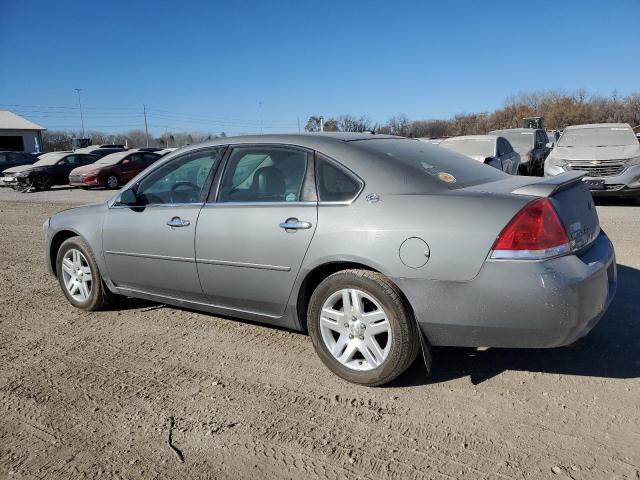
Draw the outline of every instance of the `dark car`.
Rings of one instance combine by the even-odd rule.
[[[121,144],[104,144],[100,145],[95,145],[82,148],[74,150],[75,153],[82,153],[91,154],[99,158],[109,155],[113,153],[120,152],[128,150],[128,148]]]
[[[70,185],[84,187],[101,187],[113,189],[128,182],[131,179],[150,165],[159,159],[161,155],[151,152],[136,150],[128,150],[121,152],[113,153],[102,158],[96,162],[90,165],[81,166],[70,172],[69,179]]]
[[[3,173],[3,181],[5,185],[12,186],[16,189],[21,190],[26,190],[30,189],[38,191],[47,190],[56,185],[67,185],[69,173],[75,168],[79,166],[91,164],[100,158],[94,155],[65,151],[61,152],[52,152],[44,154],[39,157],[38,161],[30,165],[24,165],[7,169]]]
[[[490,134],[505,137],[511,144],[514,150],[520,154],[521,158],[521,169],[519,173],[523,175],[543,176],[544,172],[544,163],[551,150],[547,145],[549,139],[544,129],[526,128],[495,130],[488,133]]]
[[[8,151],[0,151],[0,173],[7,169],[24,165],[30,165],[38,161],[38,155],[24,152]],[[0,176],[0,186],[4,186],[3,176]]]

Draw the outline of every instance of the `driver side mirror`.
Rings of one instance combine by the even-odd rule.
[[[138,201],[138,197],[133,189],[130,188],[125,190],[121,193],[119,198],[118,203],[124,205],[131,205],[129,206],[137,205]]]
[[[122,165],[126,165],[130,163],[132,161],[129,159],[124,159],[121,163]]]
[[[554,147],[554,143],[555,142],[551,141],[547,143],[546,146],[546,147],[551,149],[552,148]]]

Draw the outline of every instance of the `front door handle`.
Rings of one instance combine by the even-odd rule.
[[[184,220],[177,216],[175,217],[174,217],[166,223],[168,226],[173,227],[185,227],[190,225],[190,221],[188,220]]]
[[[301,229],[308,229],[312,226],[310,222],[300,221],[296,218],[289,218],[284,222],[279,224],[279,227],[284,229],[289,232],[292,232]]]

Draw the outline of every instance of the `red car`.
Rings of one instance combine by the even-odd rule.
[[[90,187],[101,187],[113,189],[125,184],[131,179],[150,165],[162,157],[156,153],[134,149],[115,153],[106,156],[94,163],[76,168],[69,175],[69,183],[71,186]]]

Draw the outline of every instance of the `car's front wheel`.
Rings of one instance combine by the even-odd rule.
[[[51,177],[45,174],[40,174],[35,177],[32,182],[32,187],[37,191],[45,191],[50,190],[53,184]]]
[[[315,350],[325,365],[339,376],[351,382],[373,386],[388,383],[406,370],[414,360],[420,347],[419,334],[415,321],[398,288],[390,280],[380,273],[364,270],[344,270],[331,275],[318,285],[311,298],[308,310],[308,328]]]
[[[71,304],[80,309],[91,311],[97,310],[109,303],[110,295],[103,282],[95,260],[91,251],[86,243],[79,237],[71,237],[63,242],[58,251],[56,259],[56,268],[58,280],[65,295]]]
[[[119,184],[119,180],[117,176],[115,175],[109,175],[106,179],[105,184],[108,189],[115,189],[117,188]]]

